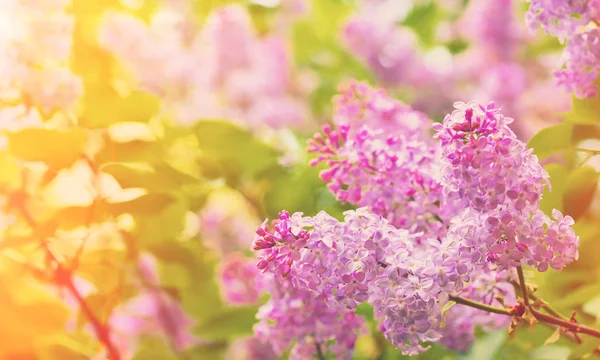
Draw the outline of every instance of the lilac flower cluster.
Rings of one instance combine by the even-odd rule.
[[[487,56],[495,61],[504,61],[509,60],[513,57],[520,35],[519,28],[514,13],[514,0],[499,0],[490,2],[486,0],[474,0],[469,2],[469,5],[461,20],[461,32],[474,43],[476,47],[483,49]]]
[[[323,212],[313,217],[303,217],[301,213],[290,214],[282,212],[271,233],[265,224],[257,230],[254,247],[259,254],[258,268],[274,275],[278,287],[269,303],[258,314],[263,320],[255,331],[266,336],[275,332],[288,334],[276,347],[280,352],[294,339],[302,338],[303,334],[320,334],[319,326],[326,319],[344,319],[341,329],[359,331],[359,322],[352,311],[360,303],[368,301],[372,304],[386,337],[405,354],[415,354],[427,349],[421,343],[440,340],[439,327],[442,307],[448,302],[448,296],[461,291],[464,283],[468,281],[472,267],[459,249],[460,242],[431,240],[425,245],[419,245],[408,232],[391,226],[387,221],[361,208],[346,212],[343,223]],[[353,339],[341,341],[338,333],[336,346],[343,350],[334,350],[339,358],[352,353]],[[274,329],[265,319],[278,320]],[[299,305],[302,316],[295,315]],[[337,327],[326,326],[329,332]],[[310,325],[296,323],[306,320]]]
[[[0,100],[3,104],[0,114],[0,128],[17,128],[34,124],[39,125],[43,118],[58,112],[71,111],[82,93],[83,87],[81,79],[68,69],[71,54],[75,21],[72,15],[67,12],[68,0],[40,1],[21,1],[7,0],[0,3],[0,23],[4,26],[0,39]]]
[[[374,89],[363,83],[354,82],[341,87],[341,93],[337,98],[334,118],[335,130],[326,125],[323,129],[325,137],[317,133],[309,144],[309,151],[318,153],[311,165],[324,163],[329,167],[321,173],[321,178],[328,183],[328,188],[339,200],[361,206],[367,206],[372,212],[389,220],[394,226],[404,228],[414,233],[421,233],[417,241],[428,237],[439,238],[445,234],[447,225],[454,212],[450,203],[441,208],[442,194],[439,171],[441,158],[439,148],[428,133],[431,123],[424,115],[399,102],[392,99],[383,91]]]
[[[598,29],[600,18],[600,1],[596,0],[568,1],[558,1],[530,0],[531,3],[525,19],[532,31],[540,27],[548,33],[559,38],[562,42],[566,41],[566,47],[563,54],[563,67],[555,72],[555,76],[560,84],[568,91],[573,93],[578,97],[583,98],[594,97],[597,93],[597,86],[595,82],[600,72],[600,49],[599,45],[600,33]]]
[[[474,332],[476,326],[481,326],[486,332],[501,328],[507,328],[510,322],[510,318],[502,315],[486,313],[474,308],[457,305],[450,308],[445,314],[445,327],[441,329],[442,337],[439,342],[449,349],[464,353],[469,350],[470,346],[475,340]],[[461,297],[494,306],[503,307],[496,297],[502,298],[505,303],[512,304],[516,302],[513,285],[508,282],[515,277],[508,271],[498,272],[494,271],[487,267],[477,267],[471,274],[471,282],[466,285],[460,294]]]
[[[492,103],[485,107],[476,103],[455,103],[456,110],[445,118],[442,124],[435,124],[436,136],[440,141],[446,161],[442,183],[445,200],[459,200],[465,209],[453,219],[447,237],[463,242],[465,247],[470,248],[472,263],[493,263],[500,270],[513,268],[523,263],[544,271],[550,266],[558,271],[578,257],[579,240],[572,229],[573,219],[568,216],[564,217],[557,209],[553,211],[554,222],[539,209],[539,203],[545,184],[549,185],[548,175],[539,163],[537,157],[514,134],[508,126],[513,120],[502,115]]]
[[[238,254],[231,254],[225,260],[221,268],[219,276],[224,299],[228,304],[237,305],[248,305],[256,303],[263,288],[263,277],[259,277],[259,273],[254,262],[247,259]]]
[[[295,87],[284,40],[276,34],[261,38],[253,27],[249,12],[242,5],[231,5],[214,10],[207,18],[202,29],[195,29],[194,20],[183,16],[167,21],[158,15],[172,13],[168,8],[162,9],[149,25],[129,15],[114,12],[107,15],[102,23],[99,39],[103,47],[121,59],[142,87],[166,99],[167,108],[181,123],[190,123],[204,117],[225,117],[250,128],[298,125],[308,117],[307,110],[301,101],[303,90]]]

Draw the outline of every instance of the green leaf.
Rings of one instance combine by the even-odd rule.
[[[27,128],[16,132],[8,133],[8,145],[10,153],[16,157],[26,160],[33,161],[41,161],[56,169],[69,167],[83,154],[86,141],[85,133],[81,129],[63,130],[58,130],[39,128]]]
[[[555,209],[563,211],[563,194],[565,190],[568,174],[568,169],[560,164],[549,164],[543,167],[549,173],[551,184],[551,190],[547,187],[545,188],[540,205],[540,209],[548,215],[551,215],[552,210]]]
[[[566,180],[565,189],[563,194],[564,212],[576,219],[582,216],[588,209],[595,194],[598,182],[599,174],[592,166],[584,166],[575,169],[574,171],[569,174]]]
[[[58,333],[53,335],[38,338],[35,345],[36,352],[40,360],[52,360],[56,359],[67,360],[84,360],[92,358],[97,353],[97,342],[90,334],[80,333],[72,334]]]
[[[574,308],[580,306],[588,301],[588,299],[596,297],[600,292],[600,284],[587,284],[570,291],[565,297],[559,298],[554,301],[552,305],[559,309],[567,309]]]
[[[529,355],[528,359],[535,360],[563,360],[568,358],[571,353],[571,349],[567,347],[562,346],[558,346],[552,345],[554,346],[547,346],[541,347],[535,350]]]
[[[160,100],[155,96],[146,92],[134,91],[123,99],[119,111],[117,118],[125,121],[140,122],[146,122],[154,115],[158,112],[160,105]]]
[[[529,140],[528,147],[534,149],[534,153],[538,156],[540,160],[560,151],[568,149],[571,147],[571,140],[573,128],[573,124],[564,121],[563,123],[542,129]]]
[[[465,360],[492,360],[506,339],[507,335],[506,329],[502,331],[492,332],[485,335],[472,346],[471,349],[467,355],[458,357],[458,359]]]
[[[600,123],[600,99],[596,97],[585,99],[579,99],[573,96],[572,103],[572,110],[568,113],[564,115],[565,119],[574,124],[589,125],[594,125]]]
[[[39,243],[39,239],[35,236],[28,236],[10,235],[8,236],[3,236],[0,240],[0,249],[15,248]]]
[[[239,307],[235,308],[228,308],[193,328],[191,332],[202,338],[217,340],[229,339],[237,337],[251,334],[253,325],[257,322],[256,316],[257,308],[253,307]]]
[[[157,193],[148,193],[132,200],[121,202],[113,202],[105,204],[107,212],[115,216],[117,216],[126,213],[144,215],[154,214],[163,210],[171,204],[172,204],[175,199],[172,195]]]
[[[272,167],[278,166],[278,160],[279,152],[265,143],[258,140],[249,132],[231,123],[217,120],[203,120],[196,125],[194,130],[198,140],[200,149],[206,154],[224,161],[233,161],[240,168],[250,175],[256,175]]]
[[[122,97],[112,88],[104,84],[100,84],[96,86],[89,86],[84,99],[86,105],[85,112],[79,121],[79,125],[90,128],[103,128],[116,123],[117,121],[138,122],[148,122],[158,111],[160,106],[160,102],[158,98],[148,93],[136,91]]]
[[[224,359],[225,353],[227,349],[227,343],[223,341],[218,341],[212,343],[194,346],[186,350],[185,353],[189,359],[198,360],[217,360]]]
[[[446,319],[445,315],[448,310],[453,306],[457,304],[455,303],[457,302],[451,301],[444,305],[444,306],[441,311],[441,320],[440,327],[443,328],[444,328],[446,323]]]
[[[103,149],[96,154],[95,159],[98,164],[117,162],[121,163],[130,162],[139,162],[154,163],[163,161],[165,152],[164,144],[158,141],[145,141],[137,140],[124,143],[115,142],[107,136],[103,138],[104,145]]]
[[[171,350],[169,345],[166,339],[158,337],[144,337],[137,345],[138,349],[132,360],[147,360],[151,359],[172,360],[178,360],[177,355]]]
[[[185,184],[192,184],[200,181],[200,180],[179,171],[167,164],[162,162],[152,165],[145,163],[109,163],[101,167],[102,171],[111,175],[116,179],[123,188],[144,188],[150,191],[163,191],[171,189],[176,189]]]
[[[265,196],[265,203],[267,212],[269,217],[273,217],[282,209],[286,209],[291,212],[302,211],[306,213],[315,213],[322,209],[315,206],[320,195],[320,190],[324,188],[324,183],[318,176],[318,169],[310,167],[305,167],[292,171],[274,171],[267,174],[268,178],[272,181],[271,187]],[[294,192],[289,190],[294,188]]]
[[[583,305],[582,310],[587,313],[597,318],[600,318],[600,296],[598,296],[588,301]]]
[[[374,311],[372,305],[366,302],[364,302],[357,306],[356,313],[361,316],[362,316],[369,321],[374,321]]]
[[[435,1],[429,1],[427,2],[421,2],[413,6],[403,23],[403,25],[413,29],[418,36],[422,44],[428,47],[435,45],[435,38],[437,26],[442,17],[442,13],[441,10]]]
[[[598,347],[600,347],[600,340],[598,339],[590,338],[585,341],[581,344],[573,348],[571,353],[568,358],[568,360],[596,359],[596,358],[592,351]]]
[[[0,152],[0,188],[6,186],[10,188],[15,188],[19,186],[21,181],[21,177],[20,170],[14,158],[5,152]]]

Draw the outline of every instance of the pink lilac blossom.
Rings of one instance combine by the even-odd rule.
[[[174,22],[156,20],[147,25],[131,16],[121,13],[112,13],[106,16],[99,34],[100,43],[121,60],[145,89],[158,94],[166,99],[167,107],[181,123],[193,123],[202,118],[224,117],[249,128],[299,126],[308,118],[308,111],[302,100],[305,95],[302,90],[295,87],[293,80],[294,76],[288,56],[288,50],[282,37],[275,34],[262,37],[256,34],[247,10],[242,5],[230,5],[215,10],[208,16],[202,29],[196,29],[197,35],[189,30],[193,20],[184,17]]]
[[[489,66],[480,75],[480,87],[478,93],[474,97],[485,103],[493,101],[501,107],[505,113],[515,116],[522,113],[519,100],[530,84],[528,80],[527,71],[524,67],[517,63],[511,62],[502,62]],[[513,131],[520,130],[518,135],[522,135],[523,130],[519,124],[511,124]]]
[[[313,312],[348,309],[334,316],[343,318],[355,325],[356,319],[351,311],[360,303],[368,301],[372,304],[385,336],[405,354],[415,354],[429,349],[421,344],[441,339],[440,326],[441,309],[448,302],[448,295],[460,292],[472,269],[459,247],[460,242],[452,240],[442,242],[430,239],[426,244],[418,245],[408,232],[391,226],[386,220],[372,214],[363,207],[355,211],[346,211],[343,223],[323,212],[313,217],[303,217],[301,213],[290,214],[282,212],[270,231],[266,223],[257,229],[254,248],[259,254],[258,268],[275,276],[275,280],[284,294],[269,303],[259,314],[269,313],[271,319],[277,318],[277,326],[291,326],[287,321],[293,321],[296,308],[289,304],[303,297],[302,307],[315,302]],[[282,350],[294,337],[294,333],[278,329],[278,333],[287,333],[281,344],[273,347]],[[348,340],[344,352],[351,353],[352,341]],[[316,319],[327,319],[331,314],[320,314]],[[346,331],[353,328],[349,325],[345,325]],[[266,326],[263,322],[259,330]]]
[[[530,149],[514,135],[508,126],[514,119],[503,116],[497,108],[491,103],[485,107],[476,103],[456,103],[454,112],[446,116],[442,124],[435,124],[436,138],[440,139],[446,163],[443,170],[444,199],[459,200],[465,209],[451,221],[448,238],[463,242],[471,252],[471,260],[475,263],[492,263],[500,270],[509,269],[523,263],[545,271],[550,266],[558,271],[578,257],[579,240],[571,227],[575,221],[569,216],[564,217],[557,209],[552,214],[554,221],[539,210],[539,202],[545,185],[549,185],[548,175]]]
[[[563,40],[570,37],[580,26],[585,25],[589,22],[591,13],[590,8],[592,1],[588,0],[576,0],[572,1],[552,0],[527,0],[531,3],[526,14],[525,20],[530,29],[534,31],[540,27],[546,32]],[[573,16],[576,14],[580,16]]]
[[[250,305],[257,302],[262,289],[262,277],[260,277],[255,262],[243,257],[239,254],[232,254],[224,260],[219,273],[219,278],[223,297],[226,303],[233,305]]]
[[[559,85],[563,86],[567,91],[572,92],[579,98],[589,98],[595,96],[597,92],[596,80],[600,72],[600,29],[594,28],[587,31],[576,34],[569,38],[563,53],[563,60],[564,64],[563,68],[555,71],[554,74]]]
[[[137,344],[140,337],[146,335],[159,333],[167,339],[178,352],[198,343],[199,339],[189,333],[190,328],[194,325],[194,321],[185,313],[178,302],[160,289],[155,287],[159,286],[156,259],[148,254],[141,254],[137,267],[142,279],[141,292],[135,297],[119,305],[112,313],[108,321],[114,342],[118,347],[122,358],[132,358],[137,350]]]
[[[216,250],[223,257],[237,250],[247,249],[250,245],[254,227],[255,225],[234,214],[228,214],[217,208],[209,208],[203,210],[199,215],[199,219],[203,242],[210,247]]]
[[[432,123],[423,114],[389,97],[384,91],[373,89],[363,83],[354,82],[341,88],[341,93],[336,99],[336,109],[334,117],[335,131],[326,125],[323,129],[325,136],[318,134],[309,142],[309,151],[318,153],[311,165],[325,163],[328,168],[321,172],[321,178],[328,183],[329,190],[341,201],[368,207],[373,213],[385,217],[395,226],[404,228],[414,233],[421,233],[417,240],[429,237],[441,238],[454,212],[451,206],[441,207],[442,193],[439,170],[441,160],[439,150],[428,131]]]
[[[497,314],[488,313],[469,307],[455,305],[449,309],[445,315],[446,326],[441,331],[443,336],[440,341],[446,348],[460,352],[467,352],[475,340],[474,332],[476,326],[480,326],[487,332],[507,328],[510,322],[510,317]],[[502,298],[504,303],[509,304],[517,303],[513,286],[509,281],[515,277],[507,272],[498,272],[491,270],[487,267],[479,267],[471,275],[472,281],[463,288],[459,296],[493,306],[502,307],[496,297]]]
[[[376,74],[380,81],[387,85],[405,85],[410,84],[414,85],[421,84],[431,78],[431,74],[427,70],[420,58],[421,56],[419,49],[417,36],[408,28],[396,26],[396,23],[404,17],[409,7],[408,3],[400,4],[394,1],[368,2],[362,4],[359,14],[351,18],[344,26],[342,38],[347,49],[367,65]]]
[[[496,61],[506,61],[512,59],[521,36],[521,32],[515,17],[514,0],[497,0],[493,1],[483,0],[475,0],[470,2],[461,20],[461,32],[476,46],[484,49],[488,57],[492,58]]]
[[[532,0],[526,16],[526,21],[532,31],[540,27],[546,32],[559,38],[560,42],[566,42],[566,47],[563,53],[562,67],[555,71],[555,76],[559,84],[579,98],[587,98],[595,96],[597,92],[596,80],[600,71],[600,61],[598,20],[600,20],[600,2],[596,0],[562,1],[551,0]]]
[[[67,1],[50,1],[42,5],[37,2],[27,2],[7,1],[0,4],[1,22],[11,29],[0,34],[0,48],[2,48],[2,59],[0,63],[0,98],[5,104],[26,103],[31,113],[39,110],[44,114],[55,112],[72,110],[83,91],[82,81],[68,69],[71,52],[74,27],[74,17],[66,12]],[[7,105],[0,112],[12,111],[13,106]]]

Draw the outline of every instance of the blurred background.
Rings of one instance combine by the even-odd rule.
[[[563,45],[555,38],[529,31],[523,18],[528,5],[515,0],[4,0],[0,1],[0,320],[0,358],[9,360],[50,359],[108,359],[107,342],[126,359],[275,359],[274,355],[251,338],[257,308],[267,299],[256,290],[258,276],[251,248],[255,228],[282,209],[313,215],[322,209],[337,217],[352,206],[335,201],[318,175],[320,168],[309,167],[305,141],[331,120],[337,86],[353,79],[367,81],[440,122],[456,101],[493,101],[515,120],[512,129],[535,149],[552,177],[553,191],[545,195],[543,209],[558,208],[575,217],[582,241],[581,260],[561,274],[532,274],[541,294],[561,311],[579,310],[577,318],[593,325],[600,313],[600,263],[597,188],[599,162],[593,154],[555,153],[575,145],[597,150],[599,99],[575,99],[555,82],[553,71],[561,66]],[[538,327],[534,330],[520,329],[510,340],[505,331],[490,334],[479,330],[477,343],[463,354],[435,347],[419,359],[566,359],[589,351],[600,344],[591,340],[576,348],[566,340],[542,347],[552,330]],[[374,332],[359,338],[355,359],[404,359],[381,335]],[[362,306],[359,310],[375,328],[372,311]]]

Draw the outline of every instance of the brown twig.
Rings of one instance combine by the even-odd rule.
[[[41,239],[41,245],[49,259],[53,262],[55,267],[54,272],[55,285],[66,288],[76,300],[83,313],[89,321],[93,328],[99,341],[105,346],[110,360],[120,360],[121,358],[118,350],[110,338],[110,330],[107,325],[102,323],[94,313],[83,297],[75,286],[72,276],[72,271],[63,266],[50,249],[45,239]],[[13,199],[12,206],[19,211],[23,218],[28,224],[34,232],[38,232],[40,227],[25,206],[23,195]]]

